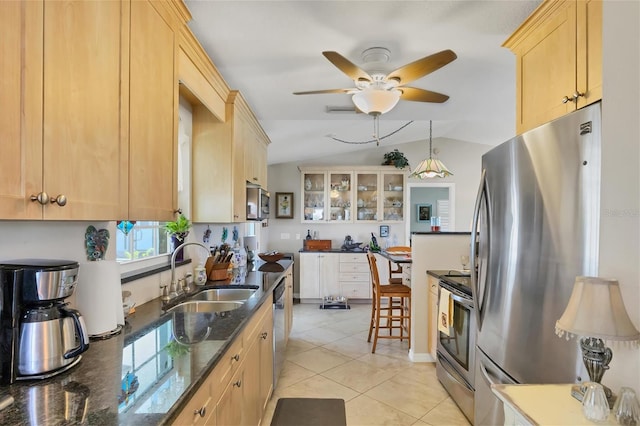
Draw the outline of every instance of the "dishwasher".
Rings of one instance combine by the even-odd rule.
[[[285,301],[285,278],[283,277],[274,288],[273,293],[273,339],[274,351],[273,388],[276,388],[277,382],[285,360],[285,320]]]

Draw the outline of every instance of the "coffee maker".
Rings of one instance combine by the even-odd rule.
[[[72,295],[77,283],[79,265],[76,261],[44,259],[20,259],[0,263],[0,383],[7,384],[19,380],[47,378],[66,371],[80,362],[81,354],[89,348],[89,338],[83,318],[78,311],[67,307],[66,298]]]

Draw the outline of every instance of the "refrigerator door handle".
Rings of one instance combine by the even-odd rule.
[[[471,232],[471,251],[470,256],[472,264],[471,265],[471,288],[472,294],[476,307],[475,311],[477,328],[478,332],[482,329],[483,303],[484,297],[480,298],[480,284],[478,279],[480,272],[478,262],[478,257],[476,251],[476,247],[478,240],[478,226],[480,215],[480,210],[482,206],[482,200],[485,199],[486,189],[486,169],[483,167],[478,192],[474,209]]]

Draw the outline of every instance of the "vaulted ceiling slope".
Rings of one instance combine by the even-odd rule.
[[[372,117],[352,112],[327,112],[327,107],[353,107],[350,95],[330,94],[295,96],[293,92],[354,86],[353,82],[322,55],[322,51],[336,51],[363,69],[362,51],[372,47],[384,47],[390,51],[390,58],[384,66],[386,72],[445,49],[453,50],[458,58],[446,66],[413,82],[411,86],[447,94],[451,98],[443,104],[402,101],[392,110],[380,117],[379,136],[385,136],[412,120],[411,124],[380,143],[390,145],[428,139],[428,120],[433,120],[434,138],[444,137],[482,144],[496,145],[515,135],[515,59],[501,44],[539,4],[541,0],[445,1],[297,1],[251,1],[185,0],[193,16],[190,26],[230,87],[241,91],[272,141],[268,154],[268,164],[305,160],[320,156],[371,148],[375,143],[344,143],[335,141],[332,137],[350,142],[366,142],[372,140],[374,125]]]

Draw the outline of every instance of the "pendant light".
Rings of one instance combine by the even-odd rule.
[[[440,160],[436,158],[432,158],[432,122],[430,119],[429,148],[429,158],[422,161],[420,163],[414,170],[409,177],[413,177],[423,179],[438,177],[442,178],[448,176],[453,175]]]

